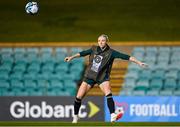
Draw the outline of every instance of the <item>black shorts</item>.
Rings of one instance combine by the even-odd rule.
[[[92,79],[90,79],[86,77],[82,80],[91,86],[92,87],[96,84],[100,85],[101,84],[106,81],[109,81],[109,78],[105,78],[104,80],[100,81],[96,81]]]

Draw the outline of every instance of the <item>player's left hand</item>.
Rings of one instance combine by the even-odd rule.
[[[143,64],[142,62],[138,65],[143,68],[148,68],[148,64],[144,63]]]

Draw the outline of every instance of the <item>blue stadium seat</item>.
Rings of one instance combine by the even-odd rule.
[[[157,50],[158,52],[157,47],[147,47],[146,49],[146,53],[149,54],[157,54]]]
[[[121,90],[119,94],[121,95],[119,96],[131,96],[132,95],[132,91],[130,90]]]
[[[20,91],[24,89],[24,87],[23,83],[19,80],[13,79],[14,80],[10,80],[11,88],[14,90],[16,90]]]
[[[54,70],[54,63],[46,63],[44,64],[43,64],[41,69],[42,73],[52,73]]]
[[[1,54],[13,54],[13,48],[1,48],[0,53]]]
[[[145,96],[145,91],[143,90],[134,90],[133,92],[132,90],[132,95],[137,96]]]
[[[178,96],[180,96],[180,90],[178,89],[179,90],[175,90],[173,93],[173,95]]]
[[[37,88],[36,83],[34,80],[24,80],[24,85],[25,89],[29,89],[34,90]]]
[[[133,53],[137,52],[136,53],[138,52],[143,53],[145,52],[145,48],[143,47],[136,47],[133,49]]]
[[[12,63],[7,63],[9,62],[5,63],[4,63],[0,65],[0,72],[5,72],[9,73],[10,72],[12,67]]]
[[[37,62],[33,62],[35,63],[31,63],[27,68],[27,72],[30,72],[28,73],[33,72],[34,72],[38,73],[40,70],[40,68],[41,64]]]
[[[152,79],[153,79],[157,78],[158,80],[158,78],[163,79],[164,79],[165,74],[165,70],[161,69],[157,70],[155,70],[152,74]]]
[[[163,85],[163,80],[158,78],[154,78],[156,79],[152,79],[150,83],[150,89],[154,90],[158,90],[162,89]]]
[[[161,90],[160,93],[161,96],[172,96],[173,94],[174,93],[170,90]]]
[[[9,79],[12,80],[22,80],[23,74],[22,72],[15,71],[15,72],[10,74]]]
[[[165,89],[169,90],[173,90],[176,89],[177,86],[176,79],[172,78],[166,78],[164,84],[164,89],[167,90]]]
[[[42,53],[47,53],[51,54],[53,52],[53,48],[49,47],[44,47],[46,48],[41,48],[40,51]]]
[[[15,96],[15,92],[7,90],[8,91],[3,91],[2,94],[2,96]]]
[[[29,96],[43,96],[44,95],[43,91],[39,90],[27,90],[29,94]]]
[[[173,78],[177,79],[178,77],[178,69],[174,70],[170,70],[169,68],[169,71],[165,73],[165,79],[169,78]]]
[[[159,96],[159,90],[149,89],[146,93],[147,96]]]
[[[14,65],[13,70],[13,72],[18,72],[18,71],[23,73],[24,72],[26,71],[26,64],[23,63],[19,64],[21,63]]]
[[[151,70],[147,69],[144,70],[141,70],[143,71],[139,72],[139,78],[142,79],[150,79],[151,77]]]
[[[61,89],[62,90],[64,88],[63,83],[59,80],[50,80],[50,84],[49,88],[50,90],[54,90]]]
[[[124,83],[123,88],[127,89],[125,88],[129,89],[133,89],[135,86],[136,80],[133,78],[125,78],[125,79]]]
[[[0,80],[8,80],[9,79],[9,75],[8,72],[4,71],[1,71],[0,74]]]
[[[67,48],[66,48],[59,47],[55,48],[55,53],[58,54],[65,54],[65,56],[68,52]]]
[[[55,68],[55,71],[56,73],[61,72],[66,72],[64,73],[68,72],[69,68],[69,64],[64,63],[60,63],[62,64],[58,64]]]
[[[64,74],[60,73],[59,74],[57,73],[51,73],[49,76],[49,80],[62,80],[63,79],[62,75]]]
[[[0,80],[0,90],[4,90],[3,91],[8,89],[9,87],[10,89],[10,85],[8,81],[4,80]]]
[[[147,79],[139,79],[136,84],[135,88],[133,89],[138,90],[147,90],[149,87],[149,80]]]
[[[23,76],[23,79],[26,80],[34,80],[38,77],[35,76],[37,76],[37,72],[33,72],[33,71],[29,73],[25,73]]]
[[[18,91],[20,92],[16,92],[15,95],[18,96],[28,96],[30,94],[26,91]]]

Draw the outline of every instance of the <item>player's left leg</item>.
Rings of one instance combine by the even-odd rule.
[[[99,85],[99,86],[105,95],[107,99],[107,105],[109,109],[111,116],[111,122],[113,122],[121,118],[123,114],[122,112],[116,112],[115,114],[115,106],[114,101],[112,95],[110,83],[109,81],[104,81],[104,82]]]

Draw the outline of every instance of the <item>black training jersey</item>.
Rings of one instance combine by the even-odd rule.
[[[92,46],[91,48],[80,52],[80,57],[89,55],[89,64],[86,70],[85,77],[97,81],[109,80],[110,76],[110,74],[113,62],[115,58],[119,58],[125,60],[129,60],[130,56],[126,54],[119,52],[113,49],[112,49],[107,45],[106,49],[102,50],[101,49],[99,46]]]

